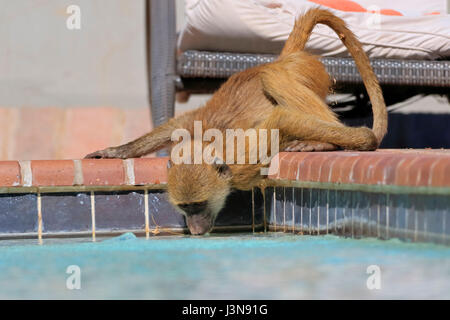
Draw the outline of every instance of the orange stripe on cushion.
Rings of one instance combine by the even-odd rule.
[[[380,14],[385,15],[397,16],[401,16],[403,15],[399,12],[395,10],[391,9],[381,9],[380,12]]]
[[[347,0],[308,0],[311,2],[334,9],[347,12],[363,12],[378,13],[372,10],[368,11],[363,7],[357,3],[353,1]],[[381,9],[379,13],[383,15],[402,16],[402,13],[392,9]]]
[[[357,3],[353,1],[345,0],[310,0],[308,1],[313,2],[330,8],[335,9],[342,11],[355,12],[366,12],[366,9]]]

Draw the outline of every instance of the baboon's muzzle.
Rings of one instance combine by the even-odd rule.
[[[212,229],[213,225],[212,217],[208,214],[193,214],[195,215],[190,215],[186,217],[186,222],[189,229],[192,235],[202,235],[208,232]]]

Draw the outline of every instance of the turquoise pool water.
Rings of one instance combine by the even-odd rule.
[[[442,246],[370,239],[360,240],[347,239],[330,236],[299,236],[273,233],[256,235],[216,235],[198,238],[188,237],[155,237],[148,240],[135,237],[131,234],[94,243],[71,240],[45,241],[41,247],[32,241],[0,241],[0,298],[63,299],[119,298],[128,299],[243,299],[360,298],[364,299],[385,298],[450,298],[450,248]],[[65,272],[70,265],[78,266],[81,272],[80,279],[81,289],[67,290],[66,282],[70,275]],[[366,282],[369,276],[366,269],[371,265],[379,265],[381,289],[368,290]]]

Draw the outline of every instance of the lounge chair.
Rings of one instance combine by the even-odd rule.
[[[175,23],[176,19],[175,0],[148,0],[147,16],[149,39],[149,64],[150,94],[153,124],[157,126],[165,122],[174,115],[175,96],[177,92],[196,93],[212,92],[232,74],[254,66],[272,61],[276,58],[275,54],[244,53],[191,50],[177,53],[177,37]],[[433,93],[448,94],[450,85],[450,60],[371,59],[372,66],[384,90],[387,104],[394,103],[401,99],[420,93]],[[351,93],[357,96],[365,94],[361,79],[354,62],[351,58],[331,57],[323,57],[322,61],[331,75],[335,80],[339,92]],[[387,92],[396,92],[394,99]]]

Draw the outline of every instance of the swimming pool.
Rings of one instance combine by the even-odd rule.
[[[304,236],[276,233],[237,234],[230,235],[216,234],[205,237],[175,236],[165,237],[137,238],[130,232],[119,237],[89,242],[85,239],[45,239],[43,245],[37,245],[37,240],[13,240],[0,242],[0,299],[45,299],[49,298],[66,299],[269,299],[336,298],[344,299],[411,298],[450,298],[450,247],[431,244],[407,243],[396,240],[383,241],[369,238],[359,240],[330,236]],[[65,273],[70,265],[79,267],[81,289],[68,290],[67,281],[73,274]],[[368,289],[367,280],[374,275],[367,272],[369,267],[376,265],[380,270],[380,289]]]

